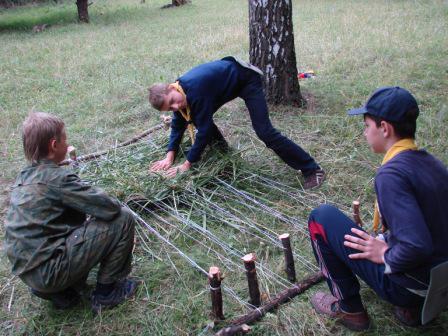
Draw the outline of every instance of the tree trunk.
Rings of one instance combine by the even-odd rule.
[[[175,6],[180,6],[185,4],[189,1],[187,0],[172,0],[172,5]]]
[[[250,62],[261,69],[264,73],[264,83],[267,101],[272,104],[290,104],[303,106],[305,102],[301,95],[299,86],[294,43],[292,16],[292,5],[291,0],[249,0],[249,23],[250,45]]]
[[[77,0],[76,5],[77,3],[78,13],[78,17],[80,22],[89,23],[88,4],[88,0]]]

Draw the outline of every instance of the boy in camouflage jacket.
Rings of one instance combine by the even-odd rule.
[[[94,312],[119,304],[134,294],[138,282],[126,278],[131,269],[132,252],[134,235],[134,220],[131,214],[121,206],[118,200],[109,196],[102,190],[82,182],[79,177],[70,171],[57,165],[65,158],[67,151],[67,140],[63,121],[57,117],[42,112],[34,112],[28,116],[23,125],[22,134],[23,145],[26,158],[31,164],[20,172],[13,186],[5,225],[6,231],[6,253],[12,265],[12,272],[30,287],[32,293],[41,298],[51,301],[56,308],[65,309],[76,305],[80,298],[78,290],[84,285],[90,270],[99,263],[96,288],[91,297]]]

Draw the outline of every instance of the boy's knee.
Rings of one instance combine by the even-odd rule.
[[[119,226],[120,230],[123,231],[134,231],[135,223],[135,218],[133,214],[126,208],[125,207],[121,207],[121,209],[120,213],[112,222],[118,226]]]
[[[328,219],[334,216],[339,210],[335,207],[331,205],[327,204],[324,204],[320,205],[316,208],[312,210],[310,214],[308,223],[314,221],[318,222],[322,224],[326,224],[323,222],[327,222],[326,218],[327,219]]]

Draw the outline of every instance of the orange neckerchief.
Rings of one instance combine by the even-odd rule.
[[[418,149],[413,139],[407,138],[398,141],[387,151],[383,159],[382,166],[394,157],[401,152],[408,150],[416,150]],[[376,199],[375,206],[373,222],[373,231],[376,232],[379,226],[380,220],[380,214],[379,209],[378,202]],[[382,226],[383,233],[385,230],[384,226]]]
[[[187,121],[187,125],[192,144],[194,144],[195,139],[195,135],[194,126],[192,122],[190,108],[187,102],[186,108],[183,110],[179,110],[183,118]],[[180,93],[181,93],[185,100],[186,102],[186,95],[183,90],[178,81],[174,83],[170,84],[170,86]]]

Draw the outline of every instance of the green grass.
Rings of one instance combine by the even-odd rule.
[[[159,113],[150,108],[146,96],[146,89],[152,82],[173,80],[194,65],[229,55],[248,59],[248,24],[247,3],[235,0],[193,0],[192,4],[175,9],[159,10],[168,0],[147,1],[143,5],[137,0],[97,0],[89,8],[91,24],[76,24],[76,6],[71,0],[57,5],[51,3],[0,11],[0,180],[2,186],[7,186],[23,164],[20,140],[20,124],[29,111],[38,110],[56,113],[66,120],[69,138],[80,154],[96,151],[128,138],[158,122]],[[308,111],[284,106],[270,108],[272,119],[277,127],[312,153],[329,174],[327,183],[301,204],[270,191],[265,191],[276,208],[303,221],[314,202],[327,200],[348,206],[354,198],[361,198],[365,222],[371,221],[374,194],[372,181],[381,156],[370,153],[362,137],[362,120],[344,116],[347,109],[362,104],[373,89],[382,85],[399,85],[410,89],[417,98],[421,107],[417,136],[418,143],[448,164],[448,100],[445,93],[448,83],[448,5],[446,1],[303,1],[293,1],[296,52],[299,70],[314,69],[317,79],[300,82],[302,91],[309,100]],[[79,335],[108,334],[180,335],[202,333],[209,321],[209,295],[204,277],[159,241],[140,232],[132,273],[145,281],[135,300],[95,318],[89,312],[88,303],[70,312],[56,312],[47,304],[30,296],[25,286],[10,274],[9,264],[2,252],[0,259],[0,332],[8,335],[75,334]],[[244,149],[239,156],[227,160],[237,168],[235,175],[240,177],[247,164],[254,170],[285,184],[298,186],[300,182],[288,167],[283,164],[255,138],[243,102],[235,101],[222,108],[216,119],[234,149]],[[95,171],[87,167],[81,174],[123,199],[133,191],[154,196],[153,191],[171,190],[176,181],[166,182],[145,175],[148,164],[163,155],[160,151],[143,151],[144,156],[134,155],[114,156]],[[310,307],[308,298],[322,283],[255,324],[252,335],[298,335],[347,334],[345,329],[317,316]],[[401,327],[393,319],[391,306],[379,300],[370,289],[363,288],[362,294],[375,326],[368,334],[443,335],[448,326],[448,314],[444,313],[433,326],[417,330]],[[206,217],[209,230],[241,250],[248,248],[255,250],[268,267],[281,273],[281,255],[272,247],[260,244],[256,239],[238,243],[238,232],[232,229],[227,230],[207,212]],[[201,191],[214,185],[203,185],[211,176],[230,168],[212,155],[205,162],[202,170],[179,182],[182,188],[193,185]],[[171,228],[169,238],[205,267],[218,258]],[[244,274],[229,271],[224,283],[234,286],[245,299]],[[294,235],[294,249],[311,260],[309,242],[298,233]],[[232,203],[224,204],[218,204],[238,210],[266,225],[270,223],[269,218]],[[225,296],[225,315],[231,318],[245,311],[233,300]],[[196,206],[194,211],[180,207],[179,212],[202,225],[202,207]],[[256,193],[258,188],[237,179],[236,187]],[[174,187],[173,200],[192,202],[195,197],[185,200],[185,194]],[[261,276],[262,287],[273,294],[280,288],[268,282]],[[32,26],[45,23],[51,25],[41,33],[32,33]],[[284,224],[273,220],[272,229],[285,230]],[[7,188],[0,196],[2,204],[7,197]],[[158,260],[170,256],[171,263]],[[148,251],[141,242],[150,242]],[[307,272],[299,267],[299,275]],[[165,141],[156,137],[157,144]]]

